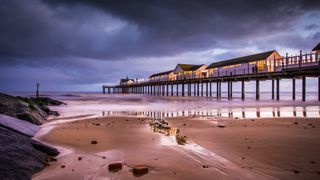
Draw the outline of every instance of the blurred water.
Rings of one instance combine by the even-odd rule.
[[[66,117],[72,116],[92,114],[97,115],[131,115],[145,115],[156,118],[193,115],[233,117],[242,118],[277,117],[320,117],[320,103],[317,97],[317,93],[307,92],[307,101],[301,101],[301,93],[296,93],[297,101],[291,101],[292,93],[281,92],[280,97],[280,101],[271,100],[271,93],[260,93],[260,101],[255,101],[255,93],[246,93],[246,99],[242,101],[238,92],[233,93],[233,100],[226,99],[227,93],[225,92],[221,93],[224,98],[218,100],[214,97],[175,97],[129,94],[107,94],[84,92],[62,93],[64,92],[48,92],[41,95],[64,101],[68,104],[63,106],[52,107]],[[13,93],[14,95],[27,96],[31,96],[34,94],[28,93]]]

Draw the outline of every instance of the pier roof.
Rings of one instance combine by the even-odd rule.
[[[312,49],[312,51],[316,51],[320,50],[320,41],[317,46]]]
[[[153,74],[150,76],[148,77],[150,78],[158,76],[170,74],[173,70],[169,70],[171,71],[160,72],[160,73]]]
[[[194,71],[198,69],[204,65],[204,64],[199,65],[189,64],[177,64],[177,66],[178,66],[184,71]]]
[[[129,81],[133,81],[134,83],[134,79],[133,79],[125,78],[127,79],[122,79],[121,78],[120,83],[125,83]]]
[[[273,51],[269,51],[260,53],[247,56],[245,56],[237,58],[226,60],[218,62],[215,62],[209,65],[206,69],[209,69],[219,67],[230,65],[243,63],[255,61],[265,59],[269,57],[272,53],[277,52],[276,50],[271,50]]]

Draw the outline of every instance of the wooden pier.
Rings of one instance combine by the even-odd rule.
[[[208,97],[215,97],[218,99],[222,99],[222,93],[221,89],[223,83],[227,84],[227,99],[233,99],[233,83],[237,82],[241,82],[241,99],[245,100],[245,82],[249,82],[251,81],[255,82],[255,96],[256,100],[260,100],[260,89],[261,91],[260,82],[270,80],[271,82],[271,99],[280,100],[280,83],[282,79],[292,79],[292,100],[296,100],[296,80],[302,80],[302,98],[301,96],[302,101],[306,101],[306,77],[313,77],[318,78],[318,99],[320,102],[320,60],[318,52],[302,55],[300,50],[300,55],[288,57],[288,56],[277,59],[275,57],[273,64],[274,72],[270,72],[248,73],[236,74],[236,73],[229,75],[211,77],[178,79],[174,80],[151,81],[147,81],[129,84],[112,86],[103,86],[103,93],[111,94],[111,93],[142,94],[162,96],[185,96]],[[215,83],[216,87],[216,92],[212,88]],[[266,90],[266,87],[261,87],[265,90]]]

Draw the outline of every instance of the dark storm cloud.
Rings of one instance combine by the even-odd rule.
[[[158,69],[165,66],[159,62],[163,57],[168,59],[162,62],[171,63],[175,60],[166,57],[175,57],[188,52],[197,53],[212,49],[225,49],[230,51],[214,58],[226,58],[246,53],[238,51],[250,47],[260,50],[274,49],[278,47],[300,49],[317,42],[319,37],[319,24],[312,22],[302,25],[298,23],[304,15],[311,13],[304,21],[319,17],[320,1],[304,0],[270,0],[266,1],[248,0],[197,0],[142,0],[138,1],[128,0],[116,0],[112,1],[96,0],[2,0],[0,4],[0,70],[1,75],[6,72],[6,76],[0,76],[0,82],[8,82],[14,79],[19,82],[17,74],[26,69],[34,79],[38,78],[44,67],[50,67],[49,73],[39,79],[49,79],[54,83],[64,81],[73,84],[86,84],[93,83],[114,82],[122,76],[131,75],[136,77],[150,71],[164,70]],[[295,28],[299,26],[310,34],[299,35]],[[144,63],[138,62],[140,58],[145,59]],[[19,71],[14,71],[15,67],[19,67]],[[57,77],[50,79],[49,75]]]
[[[33,58],[68,56],[75,56],[102,59],[118,59],[136,56],[157,56],[172,55],[190,50],[194,51],[217,47],[222,48],[230,48],[246,44],[245,39],[250,39],[286,29],[291,26],[295,19],[305,12],[319,8],[319,1],[213,1],[155,1],[149,0],[135,1],[73,0],[61,1],[57,0],[35,1],[21,1],[11,0],[2,2],[1,7],[1,25],[2,29],[0,35],[1,40],[0,47],[2,57]],[[120,26],[116,32],[107,32],[103,31],[104,26]],[[42,2],[46,3],[48,6],[43,5]]]

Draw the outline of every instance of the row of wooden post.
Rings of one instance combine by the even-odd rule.
[[[107,94],[115,93],[119,93],[142,94],[154,95],[167,96],[175,96],[173,95],[179,96],[179,85],[181,85],[181,96],[192,96],[192,84],[193,84],[193,96],[201,96],[212,97],[213,93],[212,92],[212,82],[206,82],[206,91],[204,96],[204,89],[203,87],[204,83],[198,82],[194,83],[187,83],[183,82],[179,84],[175,83],[158,85],[146,85],[127,87],[103,87],[103,93],[109,93]],[[272,81],[271,94],[272,100],[277,99],[275,100],[280,100],[280,78],[270,80]],[[302,101],[306,101],[306,78],[305,76],[301,78],[302,80]],[[217,85],[216,86],[216,98],[220,99],[222,97],[221,93],[221,89],[222,81],[216,81]],[[233,81],[227,81],[228,85],[228,99],[232,99],[233,95]],[[296,79],[292,78],[292,99],[296,101]],[[260,80],[256,80],[256,100],[260,100]],[[243,79],[241,82],[241,99],[244,100],[245,98],[245,82]],[[320,102],[320,76],[318,79],[318,99]],[[176,90],[174,93],[174,84],[176,86]],[[169,94],[169,85],[171,89]],[[185,86],[187,86],[187,90],[185,90]],[[201,90],[199,89],[201,85]]]

